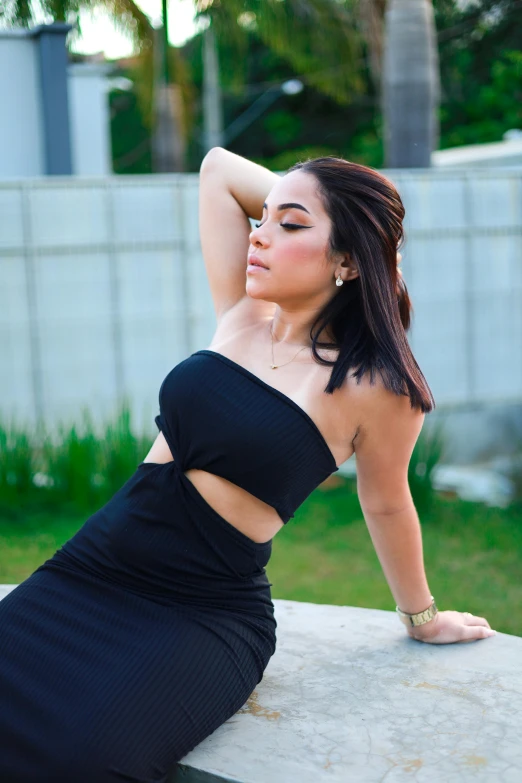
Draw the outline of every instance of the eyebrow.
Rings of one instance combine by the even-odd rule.
[[[278,205],[277,210],[280,211],[292,208],[300,209],[310,214],[308,210],[302,205],[298,203],[289,202]],[[266,202],[263,204],[263,208],[268,209]]]

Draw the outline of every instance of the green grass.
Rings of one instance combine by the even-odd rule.
[[[54,438],[42,426],[35,432],[0,420],[0,583],[19,583],[25,579],[79,529],[86,519],[112,497],[132,473],[148,451],[157,433],[134,435],[129,405],[125,403],[113,421],[108,421],[96,432],[88,410],[83,410],[81,424],[62,424]],[[416,444],[408,468],[408,482],[422,525],[426,570],[430,587],[441,609],[465,610],[486,617],[497,630],[522,636],[521,588],[522,556],[522,472],[513,475],[517,489],[516,500],[508,509],[495,509],[439,494],[433,489],[432,472],[445,451],[441,425],[423,430]],[[377,558],[361,512],[353,481],[336,474],[315,491],[274,539],[272,557],[266,569],[276,598],[394,610],[394,603]]]
[[[429,586],[441,609],[457,609],[486,617],[492,627],[502,632],[522,635],[522,579],[522,506],[499,509],[438,495],[421,519],[425,563]],[[394,610],[395,606],[364,521],[355,492],[344,482],[334,489],[316,491],[275,539],[267,572],[272,583],[272,596],[277,598]]]
[[[497,509],[436,494],[429,508],[421,515],[426,569],[431,590],[441,609],[465,610],[486,617],[494,629],[522,636],[522,582],[522,506],[514,505],[506,509]],[[394,604],[367,531],[352,481],[338,477],[333,477],[313,493],[274,539],[272,557],[267,567],[273,597],[304,601],[394,610]],[[83,523],[88,515],[38,514],[30,513],[21,518],[0,518],[0,583],[19,583],[55,552]]]

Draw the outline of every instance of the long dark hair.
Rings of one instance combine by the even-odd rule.
[[[311,326],[312,354],[317,362],[333,367],[325,392],[330,394],[341,386],[349,370],[354,369],[352,375],[358,383],[367,371],[373,384],[375,372],[379,372],[385,387],[398,395],[410,396],[411,408],[419,408],[425,413],[436,407],[434,397],[413,355],[406,336],[413,308],[404,282],[397,269],[397,253],[404,239],[403,222],[405,210],[399,194],[393,184],[377,170],[339,158],[327,156],[296,163],[286,173],[298,170],[314,175],[318,183],[318,193],[332,222],[328,251],[329,258],[335,253],[349,253],[358,271],[358,276],[339,287]],[[317,353],[317,348],[337,349],[339,353],[335,361],[326,360]],[[318,341],[318,336],[326,328],[333,335],[334,343]]]

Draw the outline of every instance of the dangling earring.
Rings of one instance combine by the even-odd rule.
[[[343,285],[343,281],[340,274],[339,274],[336,280],[336,285],[339,286]]]

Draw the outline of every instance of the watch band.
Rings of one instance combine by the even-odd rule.
[[[437,614],[438,610],[433,596],[431,596],[432,602],[428,608],[418,613],[411,614],[401,611],[397,605],[396,610],[401,621],[406,625],[412,627],[418,626],[428,622]]]

